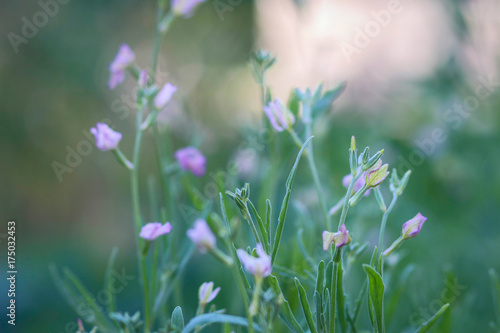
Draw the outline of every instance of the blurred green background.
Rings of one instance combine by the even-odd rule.
[[[199,146],[208,157],[208,174],[198,182],[200,191],[211,181],[210,174],[226,168],[228,161],[238,158],[238,145],[249,145],[247,137],[261,126],[260,93],[246,65],[251,51],[265,47],[279,60],[267,77],[275,95],[285,101],[292,88],[314,87],[322,81],[328,89],[345,80],[348,88],[333,109],[315,125],[315,151],[329,207],[345,193],[340,181],[348,171],[347,151],[351,134],[356,136],[359,146],[371,145],[372,150],[386,148],[384,161],[401,171],[414,170],[408,187],[388,221],[387,242],[397,237],[402,223],[420,212],[429,218],[419,237],[405,244],[402,261],[416,263],[417,269],[403,292],[404,305],[396,311],[393,331],[409,329],[412,315],[433,307],[430,303],[446,291],[445,278],[452,271],[462,289],[452,301],[453,332],[487,332],[488,322],[494,318],[487,269],[500,267],[500,137],[499,6],[496,0],[399,2],[399,9],[388,18],[379,14],[390,7],[386,1],[306,1],[276,0],[246,1],[210,0],[199,7],[194,18],[176,20],[163,43],[158,79],[179,85],[180,97],[161,119],[172,126],[170,145],[176,149],[192,143]],[[68,157],[86,141],[86,130],[107,117],[124,136],[121,147],[128,156],[132,153],[134,110],[129,101],[136,92],[131,78],[112,92],[107,89],[108,65],[122,42],[130,45],[136,53],[139,66],[149,65],[155,13],[155,1],[73,1],[63,4],[27,38],[22,28],[44,9],[40,2],[3,1],[0,5],[0,99],[0,152],[2,234],[10,218],[17,222],[17,332],[75,332],[76,316],[56,291],[48,269],[50,263],[72,268],[93,292],[101,288],[106,261],[114,245],[120,248],[118,266],[137,276],[128,175],[108,154],[98,151],[93,144],[88,156]],[[318,209],[309,171],[302,163],[292,197],[295,205],[287,228],[290,259],[297,255],[294,230],[303,225],[309,249],[320,258],[320,225],[314,213],[309,221],[298,211]],[[217,287],[225,284],[226,274],[210,270],[215,261],[196,255],[186,271],[182,288],[171,302],[196,303],[197,285],[213,279]],[[375,245],[380,217],[372,195],[351,211],[352,234]],[[132,312],[141,307],[137,277],[117,297],[120,310]],[[155,156],[151,136],[145,138],[141,190],[147,197],[147,176],[155,171]],[[231,182],[231,187],[242,186],[244,181],[259,183],[258,155]],[[282,153],[284,164],[278,186],[280,192],[296,151],[292,145]],[[215,304],[231,308],[232,294],[223,290]],[[0,307],[5,310],[7,285],[5,278],[0,279]],[[369,32],[374,37],[359,37],[360,31],[380,19],[379,28]],[[70,165],[71,172],[57,176],[52,163]],[[1,274],[5,275],[6,247],[2,237]],[[2,313],[0,332],[11,332]],[[24,40],[13,46],[12,32]],[[289,299],[296,304],[296,293],[290,287]],[[283,193],[277,194],[275,211]],[[186,309],[188,318],[196,309]],[[193,221],[170,221],[174,224]]]

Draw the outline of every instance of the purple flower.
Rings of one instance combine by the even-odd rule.
[[[205,220],[199,219],[195,221],[193,228],[187,230],[187,235],[195,244],[199,250],[203,253],[212,248],[216,245],[216,238],[208,225]]]
[[[94,136],[96,140],[96,145],[101,151],[113,150],[117,148],[119,143],[122,138],[122,134],[118,132],[113,131],[107,124],[103,123],[97,123],[95,127],[90,129],[90,131]]]
[[[264,250],[261,244],[259,242],[256,247],[256,250],[258,257],[254,257],[250,255],[243,249],[238,249],[237,252],[238,257],[242,264],[245,270],[251,274],[255,277],[266,277],[270,275],[272,270],[272,265],[271,258]]]
[[[135,59],[135,55],[131,49],[127,44],[122,44],[112,63],[111,63],[109,67],[110,73],[110,78],[108,82],[108,87],[113,90],[117,85],[123,82],[125,77],[125,69],[132,64]]]
[[[138,81],[139,87],[143,88],[146,87],[148,79],[148,76],[146,71],[142,69],[139,75],[139,79]]]
[[[203,307],[207,304],[211,302],[217,295],[219,292],[221,288],[219,287],[214,290],[213,288],[215,283],[211,282],[205,282],[200,286],[199,291],[199,304]]]
[[[365,184],[365,174],[364,174],[360,176],[360,177],[355,183],[353,189],[354,192],[356,192],[360,190]],[[352,176],[353,175],[349,174],[345,176],[344,176],[342,180],[342,183],[345,188],[348,189]],[[364,196],[366,196],[370,194],[370,189],[369,189],[365,191]]]
[[[403,224],[402,231],[402,235],[403,239],[409,239],[414,237],[417,236],[421,229],[427,218],[425,217],[420,213],[418,213],[415,217],[408,221]]]
[[[171,5],[172,8],[175,14],[184,16],[184,17],[188,18],[192,16],[194,8],[199,4],[204,2],[206,0],[172,0]]]
[[[167,105],[178,88],[170,83],[168,83],[164,85],[164,86],[156,95],[154,99],[154,104],[156,108],[156,109],[161,110]]]
[[[326,230],[322,232],[323,244],[323,251],[327,251],[331,244],[334,243],[337,248],[340,248],[350,243],[351,242],[351,238],[348,230],[346,229],[345,224],[342,224],[339,231],[334,233],[326,231]]]
[[[165,235],[171,232],[172,228],[171,223],[167,222],[163,225],[159,222],[151,222],[143,226],[140,232],[139,236],[144,239],[151,241],[162,235]]]
[[[286,130],[290,129],[295,122],[295,118],[291,111],[286,108],[278,99],[273,100],[275,101],[269,103],[268,105],[263,107],[264,111],[270,122],[272,126],[276,131],[281,132],[286,129]]]
[[[178,161],[182,169],[186,171],[191,171],[195,176],[200,177],[204,175],[206,170],[206,159],[204,155],[197,149],[193,147],[185,147],[187,148],[180,149],[175,153],[175,157]]]

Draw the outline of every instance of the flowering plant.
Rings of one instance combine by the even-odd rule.
[[[192,16],[200,0],[172,0],[168,10],[166,1],[160,0],[151,74],[136,66],[133,48],[123,43],[109,67],[110,73],[109,88],[114,89],[126,79],[128,74],[137,81],[135,141],[132,159],[128,159],[118,147],[123,135],[102,122],[91,129],[100,150],[111,152],[130,174],[135,226],[136,252],[142,290],[142,309],[131,315],[119,311],[116,306],[110,278],[118,251],[113,251],[107,268],[105,286],[111,298],[107,308],[97,305],[91,293],[70,270],[64,269],[62,277],[57,268],[53,270],[56,283],[63,295],[80,315],[78,332],[85,332],[84,322],[91,326],[93,332],[198,332],[212,324],[222,324],[225,332],[235,330],[253,332],[358,332],[363,327],[378,333],[384,333],[399,297],[389,284],[385,270],[393,268],[387,261],[396,261],[397,250],[406,242],[419,234],[427,218],[420,213],[403,224],[401,235],[389,246],[384,242],[386,226],[392,211],[408,184],[411,172],[400,175],[382,162],[383,149],[372,155],[368,146],[358,154],[356,139],[352,137],[346,163],[350,167],[342,181],[346,190],[336,204],[328,209],[329,198],[324,193],[324,177],[318,173],[313,146],[313,127],[345,89],[345,83],[327,92],[320,86],[314,90],[294,90],[285,104],[273,97],[264,77],[276,61],[268,52],[260,51],[252,55],[249,66],[262,91],[261,104],[264,125],[272,139],[266,152],[267,162],[260,165],[265,172],[262,178],[257,199],[250,195],[250,183],[229,192],[220,178],[215,179],[219,195],[213,200],[198,195],[197,181],[203,178],[209,168],[202,147],[186,146],[167,152],[161,148],[158,155],[160,198],[155,204],[156,210],[148,220],[140,201],[139,168],[144,135],[151,134],[160,147],[167,137],[158,127],[159,112],[169,112],[170,102],[182,93],[182,88],[170,83],[159,84],[155,79],[161,41],[174,20]],[[197,310],[193,315],[176,304],[170,297],[181,279],[185,278],[185,268],[194,256],[211,256],[221,264],[215,269],[232,274],[233,285],[205,282],[198,288]],[[284,242],[294,230],[288,218],[293,187],[302,158],[307,159],[307,166],[315,188],[317,205],[308,226],[312,235],[306,245],[302,240],[303,229],[295,230],[299,244]],[[377,246],[372,246],[348,216],[350,208],[375,197],[381,216]],[[279,173],[281,166],[279,147],[280,141],[287,143],[296,156],[281,193],[277,188],[281,183]],[[427,321],[414,328],[415,332],[427,332],[446,311],[450,304],[443,304]],[[218,308],[215,303],[236,288],[241,308]],[[187,197],[191,214],[180,214],[185,204],[175,207],[182,197]],[[369,248],[372,256],[356,269],[356,264]],[[277,214],[273,211],[274,199],[283,195]],[[93,311],[83,315],[78,307],[83,303]],[[361,284],[351,284],[356,273],[361,273]],[[495,287],[500,290],[496,274],[492,270],[491,275]],[[299,249],[300,258],[286,253]],[[391,295],[391,308],[385,303],[387,295]],[[310,255],[320,248],[324,251],[318,256]],[[359,323],[362,312],[368,320]],[[386,204],[387,192],[392,199]],[[355,295],[348,294],[354,289],[358,289]]]

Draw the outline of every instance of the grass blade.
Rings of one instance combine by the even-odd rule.
[[[294,164],[287,179],[286,184],[286,193],[282,203],[281,209],[278,220],[278,224],[273,245],[272,258],[272,262],[274,263],[278,252],[283,232],[284,226],[287,210],[292,188],[293,183],[299,162],[303,152],[310,141],[311,141],[312,137],[310,137],[303,145],[298,154]]]
[[[312,333],[317,333],[317,329],[316,329],[310,307],[304,287],[301,285],[300,281],[296,278],[294,279],[297,290],[298,290],[299,300],[301,303],[304,315],[305,315],[307,323],[311,332]]]
[[[418,333],[424,333],[428,331],[435,323],[441,316],[446,310],[449,306],[450,304],[448,303],[444,305],[443,305],[437,313],[431,318],[426,322],[420,326],[420,328],[415,332]]]

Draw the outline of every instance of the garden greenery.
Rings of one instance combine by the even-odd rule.
[[[418,212],[402,225],[401,235],[385,248],[385,230],[391,213],[410,179],[410,170],[401,176],[382,162],[383,150],[372,154],[368,146],[358,152],[356,139],[352,137],[346,160],[338,162],[349,166],[349,171],[342,181],[346,191],[337,204],[328,209],[315,159],[313,125],[329,109],[345,88],[345,83],[327,92],[320,86],[316,89],[294,90],[286,103],[274,98],[266,81],[266,73],[276,61],[267,51],[258,51],[251,56],[250,69],[261,89],[262,109],[266,127],[273,137],[291,140],[296,148],[296,157],[285,182],[282,202],[270,202],[278,195],[280,157],[277,153],[276,140],[271,140],[267,152],[270,161],[264,179],[256,202],[251,195],[251,187],[248,183],[232,191],[225,189],[221,178],[216,181],[220,192],[217,200],[201,199],[192,178],[206,174],[206,158],[198,148],[189,146],[170,153],[163,145],[166,136],[158,126],[157,117],[182,90],[171,83],[158,86],[155,76],[162,39],[175,19],[192,16],[197,5],[203,1],[189,0],[160,0],[150,74],[134,65],[135,55],[131,47],[122,45],[110,66],[109,88],[114,89],[130,75],[137,81],[136,135],[132,159],[127,158],[119,147],[123,135],[101,122],[91,129],[100,150],[112,152],[118,161],[130,172],[138,266],[141,276],[143,308],[132,315],[120,312],[115,303],[112,274],[118,252],[113,250],[105,274],[104,289],[111,298],[104,308],[97,303],[93,295],[69,269],[59,270],[52,268],[57,287],[83,320],[79,320],[79,333],[85,332],[84,324],[93,328],[91,332],[197,332],[220,323],[223,332],[354,332],[369,331],[385,333],[399,295],[391,295],[390,304],[386,303],[387,295],[393,291],[384,274],[384,261],[406,242],[419,234],[427,218]],[[232,287],[205,282],[198,289],[197,311],[193,317],[187,318],[182,308],[173,306],[170,297],[194,253],[215,257],[222,265],[215,269],[230,272],[237,288],[244,315],[237,309],[218,309],[211,304],[221,291]],[[299,164],[305,158],[316,190],[319,221],[310,221],[325,231],[316,235],[314,243],[305,245],[302,241],[302,230],[295,231],[305,264],[301,266],[278,260],[283,252],[285,229],[293,227],[287,219]],[[159,181],[162,199],[157,212],[162,222],[146,222],[139,194],[139,171],[144,133],[152,133],[158,146]],[[378,243],[375,247],[349,232],[354,222],[348,219],[349,209],[374,196],[381,213]],[[198,215],[184,222],[174,208],[178,198],[186,196]],[[359,263],[364,273],[358,292],[348,296],[346,285],[353,273],[351,266]],[[445,304],[427,321],[412,330],[419,333],[428,331],[448,309],[449,304]],[[497,307],[500,302],[500,282],[492,269],[490,274]],[[329,254],[326,260],[315,260],[309,253],[320,247]],[[368,309],[370,328],[358,323],[363,307]],[[169,186],[178,174],[182,174],[182,188]],[[371,250],[371,260],[360,264],[360,255]],[[497,323],[491,323],[493,329],[500,327],[500,314]],[[80,313],[82,303],[90,311]],[[284,288],[285,283],[292,284],[294,288]],[[386,185],[390,191],[380,191]],[[384,193],[391,194],[389,201]],[[240,217],[247,223],[241,224]]]

